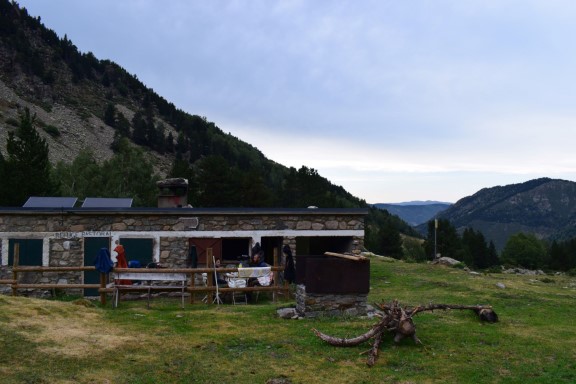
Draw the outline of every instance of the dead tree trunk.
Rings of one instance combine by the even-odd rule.
[[[415,343],[421,343],[416,334],[416,328],[412,318],[416,313],[427,311],[455,309],[465,309],[472,310],[479,316],[480,320],[494,323],[498,321],[498,317],[491,307],[478,305],[474,306],[464,305],[434,304],[430,304],[426,306],[419,306],[412,308],[404,308],[398,305],[398,301],[394,300],[391,304],[377,304],[383,313],[380,320],[367,332],[354,338],[340,338],[331,336],[323,333],[314,328],[313,331],[319,338],[331,345],[341,347],[350,347],[358,345],[374,338],[372,347],[368,352],[367,366],[373,366],[378,356],[384,332],[388,332],[394,335],[394,342],[399,343],[404,337],[411,337]]]

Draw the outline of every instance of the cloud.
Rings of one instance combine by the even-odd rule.
[[[403,198],[453,200],[482,188],[542,176],[576,178],[576,166],[571,146],[576,140],[574,105],[576,97],[576,51],[572,49],[576,14],[576,3],[565,0],[379,1],[306,1],[302,0],[202,1],[102,0],[98,2],[21,0],[33,15],[39,14],[46,25],[63,36],[65,32],[81,51],[93,51],[98,58],[114,60],[177,107],[215,122],[220,128],[261,149],[270,158],[287,166],[316,168],[323,176],[370,201],[399,201]]]

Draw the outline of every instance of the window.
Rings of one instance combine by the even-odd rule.
[[[9,239],[9,250],[8,265],[13,265],[14,261],[15,244],[19,244],[19,266],[42,266],[43,254],[43,239]]]

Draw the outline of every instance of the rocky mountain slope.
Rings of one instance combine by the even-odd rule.
[[[447,219],[457,228],[462,230],[467,226],[481,231],[488,240],[492,240],[498,249],[502,249],[510,235],[520,232],[534,234],[541,239],[556,239],[563,240],[576,236],[576,182],[546,178],[540,178],[523,183],[482,189],[473,195],[461,199],[444,211],[438,213],[438,218]],[[417,228],[422,232],[426,230],[426,225],[424,224]]]
[[[7,131],[17,125],[18,115],[27,107],[36,117],[36,121],[41,135],[49,145],[51,163],[72,161],[82,149],[90,148],[98,160],[105,160],[113,155],[111,147],[116,130],[103,121],[106,105],[113,104],[129,122],[141,106],[141,101],[150,90],[113,62],[97,60],[91,53],[81,53],[68,38],[61,39],[53,32],[42,25],[39,18],[32,18],[26,11],[7,1],[1,0],[0,5],[0,150],[5,156]],[[160,174],[166,174],[173,159],[170,153],[159,154],[154,151],[148,151]],[[172,124],[157,112],[153,120],[163,126],[166,134],[176,132]]]
[[[181,110],[148,87],[116,63],[80,51],[67,36],[61,37],[42,24],[40,17],[31,16],[15,2],[0,0],[0,153],[6,156],[6,137],[18,126],[21,113],[27,108],[36,116],[36,128],[48,145],[51,164],[63,161],[70,164],[83,149],[89,149],[100,162],[114,156],[120,142],[139,147],[144,150],[159,177],[172,176],[189,178],[192,186],[189,201],[200,206],[272,206],[295,207],[314,205],[322,207],[365,207],[366,203],[318,174],[316,170],[303,166],[299,169],[289,168],[268,159],[257,148],[225,132],[205,117],[191,114]],[[207,193],[209,188],[218,193]]]

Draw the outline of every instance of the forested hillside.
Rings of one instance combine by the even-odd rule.
[[[82,53],[65,34],[62,38],[42,24],[40,16],[33,17],[16,3],[0,0],[0,179],[0,206],[21,206],[29,195],[54,195],[75,196],[81,200],[86,196],[115,197],[132,197],[137,206],[152,206],[156,204],[155,181],[167,177],[186,177],[190,182],[189,203],[199,207],[367,207],[366,203],[320,175],[315,169],[303,166],[299,169],[285,167],[268,159],[256,148],[223,131],[206,117],[193,115],[181,110],[146,86],[116,63],[96,58],[92,53]],[[383,237],[399,237],[399,231],[415,234],[411,228],[397,217],[382,211],[372,210],[367,225],[367,238],[373,251],[380,251]],[[43,176],[50,182],[39,182]]]
[[[510,236],[516,233],[521,232],[533,234],[542,239],[553,240],[566,240],[576,235],[575,227],[576,221],[576,183],[571,181],[545,178],[541,178],[521,183],[482,189],[473,195],[460,200],[446,210],[439,213],[438,217],[449,221],[457,228],[461,229],[469,227],[481,231],[489,240],[493,241],[497,249],[501,250]]]
[[[464,262],[469,266],[480,268],[488,268],[498,265],[521,266],[532,269],[564,270],[576,274],[576,183],[571,181],[546,178],[540,178],[521,183],[482,189],[473,195],[463,198],[437,215],[437,218],[417,227],[427,237],[424,244],[426,255],[438,254],[451,257]]]
[[[118,152],[120,139],[125,138],[144,149],[160,176],[186,176],[193,179],[190,200],[193,205],[212,206],[320,206],[343,207],[360,206],[365,203],[319,175],[312,168],[290,169],[266,159],[258,149],[224,132],[207,118],[186,113],[154,92],[114,62],[98,59],[90,53],[81,53],[67,36],[60,38],[42,24],[39,17],[30,17],[25,10],[13,5],[8,1],[2,1],[0,22],[1,42],[0,50],[1,68],[0,78],[8,89],[14,92],[14,97],[3,97],[2,113],[5,127],[12,127],[25,106],[37,115],[36,124],[44,130],[41,134],[48,144],[53,164],[61,160],[70,163],[85,149],[91,150],[97,159],[106,160]],[[96,131],[96,140],[86,140],[84,131]],[[73,141],[84,141],[81,147],[74,146]],[[142,203],[155,204],[154,200]],[[74,119],[64,119],[72,114]]]

